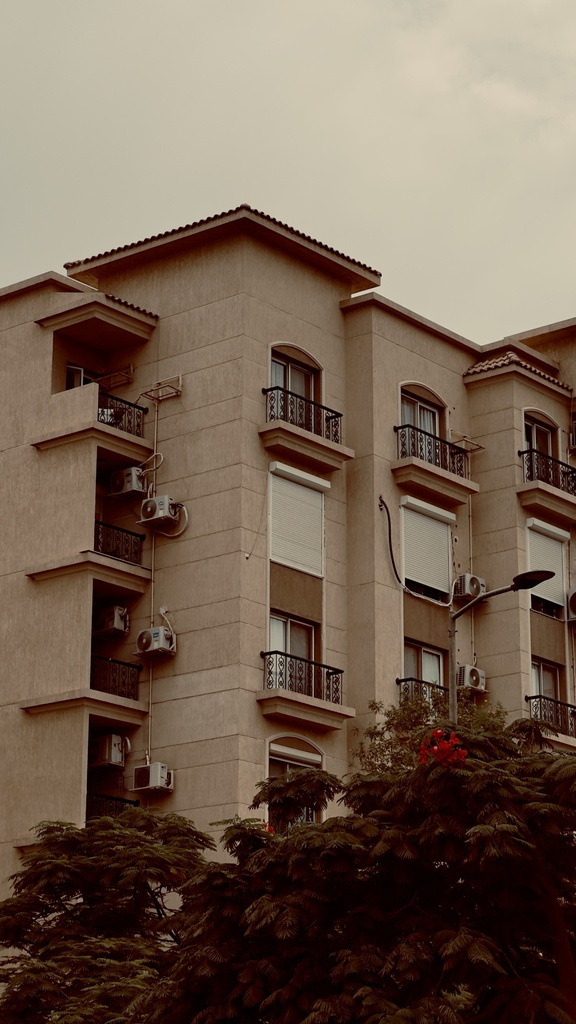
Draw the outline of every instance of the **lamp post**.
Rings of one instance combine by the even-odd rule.
[[[497,588],[475,597],[465,605],[456,611],[450,611],[449,642],[449,718],[456,725],[458,720],[457,695],[457,676],[456,621],[465,613],[477,605],[495,596],[505,593],[531,589],[553,577],[555,573],[549,570],[532,570],[520,574],[514,577],[512,583],[504,587]]]

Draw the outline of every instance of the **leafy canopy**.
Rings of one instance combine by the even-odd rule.
[[[286,1024],[570,1024],[576,1023],[575,924],[576,757],[544,749],[537,728],[504,728],[501,712],[469,715],[455,730],[439,715],[413,705],[384,715],[359,754],[360,771],[345,782],[321,771],[306,770],[261,784],[253,806],[266,805],[281,829],[273,833],[258,819],[229,822],[222,838],[229,860],[220,864],[203,856],[211,845],[186,819],[132,811],[125,820],[95,820],[84,830],[61,824],[45,825],[14,883],[14,896],[0,906],[0,940],[17,951],[4,970],[5,991],[0,1001],[0,1019],[7,1024]],[[448,741],[453,732],[466,755],[446,762],[429,755],[421,764],[420,749],[435,729]],[[339,798],[343,813],[316,824],[297,824],[303,808],[321,810]]]

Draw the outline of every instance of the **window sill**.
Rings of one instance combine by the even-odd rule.
[[[272,688],[261,691],[256,698],[260,705],[263,715],[270,718],[318,729],[322,731],[339,730],[347,720],[354,718],[356,713],[354,708],[295,693],[279,688]]]
[[[391,463],[391,470],[398,485],[403,491],[411,495],[433,503],[445,509],[451,509],[466,503],[469,497],[479,492],[479,486],[476,482],[461,477],[418,458],[411,456]]]
[[[560,490],[542,481],[531,481],[515,487],[521,505],[526,511],[568,528],[572,525],[576,517],[576,497]]]
[[[354,451],[335,442],[327,440],[292,424],[277,420],[257,428],[264,446],[274,456],[290,460],[305,468],[326,473],[341,469],[346,462],[354,457]]]

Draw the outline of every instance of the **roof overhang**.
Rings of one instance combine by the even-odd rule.
[[[331,275],[346,280],[352,293],[379,285],[382,277],[378,272],[270,217],[247,206],[241,206],[234,210],[86,259],[65,265],[71,278],[93,286],[97,285],[101,270],[124,270],[144,261],[173,254],[199,246],[213,243],[225,237],[242,234],[249,235],[286,252],[319,268]]]

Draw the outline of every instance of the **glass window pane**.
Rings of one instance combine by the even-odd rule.
[[[271,617],[270,622],[270,650],[275,651],[286,651],[286,621],[276,617]]]
[[[544,427],[537,424],[534,427],[534,446],[535,450],[544,455],[551,455],[551,431]]]
[[[271,387],[277,387],[286,388],[286,372],[287,368],[285,364],[273,359],[271,366]]]
[[[292,365],[290,368],[290,379],[289,390],[298,395],[305,398],[311,398],[311,374],[300,368]]]
[[[410,644],[404,644],[404,677],[419,679],[419,649],[417,646]]]
[[[302,623],[294,622],[293,619],[290,623],[290,636],[289,640],[290,646],[290,654],[312,661],[312,627]]]
[[[540,694],[540,667],[538,663],[532,662],[531,669],[531,695],[536,696]]]
[[[410,399],[405,396],[402,396],[401,401],[401,425],[408,425],[417,426],[417,403],[413,400]]]
[[[428,407],[420,405],[419,410],[419,428],[425,431],[436,436],[438,434],[437,425],[437,416],[436,411]]]
[[[437,653],[425,650],[422,650],[422,678],[424,681],[440,685],[442,681],[441,666],[441,656]]]
[[[545,665],[541,665],[541,692],[543,696],[555,699],[557,695],[557,670],[555,666]]]

